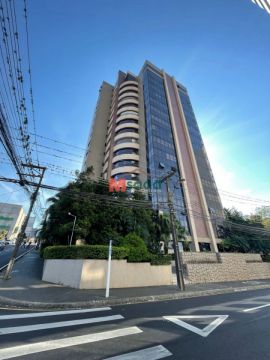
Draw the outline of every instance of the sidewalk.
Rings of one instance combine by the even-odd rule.
[[[200,284],[186,285],[186,292],[180,292],[176,286],[166,286],[139,288],[115,289],[110,289],[110,298],[105,299],[105,290],[81,290],[53,284],[47,283],[41,281],[43,262],[38,253],[34,250],[15,263],[11,279],[7,281],[0,279],[0,306],[7,308],[49,309],[54,308],[71,308],[99,306],[157,301],[220,294],[242,291],[270,288],[270,280],[262,280],[237,282]]]

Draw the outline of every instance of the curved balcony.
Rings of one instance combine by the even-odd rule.
[[[104,162],[106,162],[108,160],[109,156],[109,151],[107,151],[104,158]]]
[[[139,150],[140,146],[138,143],[130,142],[124,142],[126,143],[121,143],[114,146],[113,148],[113,152],[117,151],[121,149],[128,148],[135,149]]]
[[[114,146],[125,143],[131,144],[129,143],[135,144],[139,144],[139,143],[138,139],[133,137],[129,138],[130,137],[125,137],[121,139],[119,139],[114,141]]]
[[[122,166],[124,167],[119,167],[112,170],[111,172],[111,176],[114,176],[118,174],[125,173],[135,173],[139,174],[139,168],[134,166]]]
[[[132,86],[128,86],[126,87],[125,87],[119,90],[119,94],[118,94],[119,96],[127,92],[133,92],[138,93],[138,87]]]
[[[117,111],[117,115],[119,115],[126,112],[128,114],[129,111],[131,115],[132,113],[137,114],[139,110],[138,107],[134,106],[127,106],[125,107],[124,107],[120,109]]]
[[[124,81],[119,87],[119,89],[121,89],[127,86],[133,85],[138,86],[138,82],[136,81],[131,80],[127,81]]]
[[[118,126],[125,124],[128,126],[131,124],[138,124],[138,120],[130,119],[127,119],[119,121],[117,125],[120,125]]]
[[[121,154],[123,155],[118,155],[113,157],[112,162],[113,163],[124,160],[132,160],[139,161],[139,155],[137,154]]]
[[[128,137],[126,138],[132,138],[139,139],[139,134],[131,132],[124,132],[119,134],[114,137],[114,141],[120,140],[120,139]]]
[[[122,93],[120,96],[119,94],[118,101],[121,101],[122,99],[129,98],[134,98],[138,99],[139,97],[138,93],[136,92],[126,92]]]
[[[115,132],[116,132],[122,129],[129,128],[131,128],[139,130],[139,126],[138,124],[130,123],[128,124],[121,124],[117,126],[116,125]]]
[[[105,165],[103,167],[102,171],[103,173],[107,170],[108,166],[108,161],[106,161]]]
[[[109,141],[105,149],[105,152],[106,154],[109,149],[111,145],[111,141]]]
[[[139,120],[139,118],[138,114],[126,114],[122,115],[116,118],[116,123],[120,122],[119,121],[128,119]]]
[[[119,110],[120,107],[126,104],[132,104],[131,107],[134,103],[135,107],[138,107],[139,105],[139,103],[137,99],[132,99],[128,98],[130,99],[124,99],[118,103],[117,109]]]

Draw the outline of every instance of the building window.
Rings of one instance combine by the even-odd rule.
[[[126,104],[123,104],[117,108],[120,109],[127,107],[134,107],[138,108],[138,105],[135,103],[124,103]]]
[[[138,124],[138,120],[132,119],[125,119],[120,121],[117,123],[117,127],[119,125],[131,123],[134,124]]]
[[[121,149],[114,152],[114,156],[122,155],[127,154],[138,154],[138,149],[128,148],[123,148],[125,149]]]
[[[118,161],[114,163],[112,167],[113,167],[113,169],[120,167],[127,166],[131,166],[138,167],[139,165],[138,161],[134,160],[120,160],[122,161]]]
[[[114,145],[118,145],[118,144],[130,142],[134,143],[138,143],[138,140],[134,138],[129,137],[125,137],[125,138],[120,139],[116,141],[115,141]]]
[[[125,129],[121,129],[116,132],[116,135],[127,132],[136,133],[138,134],[138,129],[130,128],[123,128]]]
[[[127,115],[138,115],[138,112],[132,111],[124,111],[119,114],[120,116]]]

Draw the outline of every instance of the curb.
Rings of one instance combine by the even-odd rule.
[[[262,289],[270,289],[270,285],[255,285],[251,286],[241,287],[235,288],[217,289],[201,291],[197,291],[181,293],[163,294],[159,295],[124,298],[115,298],[100,300],[94,300],[86,302],[76,302],[54,303],[31,302],[16,300],[0,296],[0,307],[7,309],[26,309],[30,310],[34,309],[38,310],[59,309],[66,309],[85,308],[109,305],[122,305],[143,303],[152,302],[166,301],[171,300],[178,300],[197,297],[226,294],[238,292],[242,292],[251,291]]]

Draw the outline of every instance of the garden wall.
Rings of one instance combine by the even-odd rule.
[[[265,279],[270,279],[270,263],[264,262],[262,260],[260,254],[223,253],[181,253],[184,265],[185,279],[191,283],[198,283],[219,282],[244,280]]]
[[[81,289],[103,289],[106,287],[107,265],[108,264],[107,260],[90,260],[48,259],[44,261],[43,275],[42,280],[45,281]],[[117,288],[140,287],[164,285],[172,285],[172,278],[171,265],[152,265],[149,263],[128,263],[127,260],[112,260],[110,288]]]

